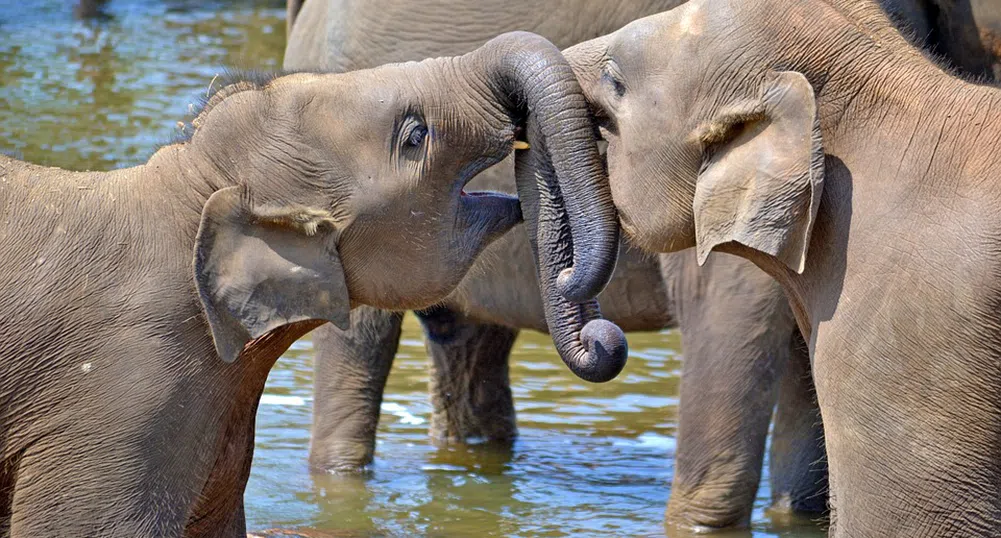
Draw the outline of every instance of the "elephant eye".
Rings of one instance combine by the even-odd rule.
[[[612,62],[608,62],[602,72],[601,79],[603,83],[608,85],[612,90],[617,98],[623,97],[626,91],[625,85],[622,83],[621,78],[617,74],[617,68]]]
[[[408,146],[416,148],[422,145],[427,134],[427,128],[423,125],[419,125],[411,130],[406,142]]]
[[[428,134],[428,129],[424,122],[417,118],[411,117],[405,123],[402,132],[402,144],[404,149],[411,150],[417,149],[423,146]]]

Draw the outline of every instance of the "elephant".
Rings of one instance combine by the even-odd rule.
[[[511,152],[519,126],[529,117],[552,125],[551,154],[567,182],[607,183],[583,97],[558,48],[537,35],[511,32],[467,54],[343,74],[237,74],[214,79],[192,118],[180,124],[178,139],[155,152],[145,164],[107,172],[73,172],[0,157],[0,246],[0,314],[6,330],[0,333],[0,389],[2,441],[0,533],[7,536],[245,537],[243,497],[253,455],[255,414],[270,368],[291,343],[325,321],[347,327],[350,307],[423,308],[448,295],[485,246],[522,220],[518,199],[507,194],[465,192],[467,181]],[[575,369],[596,378],[621,368],[622,353],[606,347]],[[614,215],[602,224],[586,223],[610,245],[619,239]]]
[[[831,536],[995,536],[1001,534],[1001,340],[996,313],[1001,297],[1001,229],[997,217],[1001,169],[996,142],[1001,136],[1001,90],[955,77],[911,45],[875,2],[863,0],[693,0],[673,10],[635,21],[615,32],[564,50],[592,107],[606,150],[611,196],[600,201],[617,208],[624,236],[648,253],[693,248],[700,264],[716,251],[744,257],[774,277],[784,290],[808,348],[824,429],[829,471]],[[593,293],[590,282],[568,284],[559,278],[572,255],[575,271],[588,262],[565,243],[574,192],[563,190],[561,196],[522,201],[526,226],[534,229],[544,298],[562,312]],[[537,128],[530,121],[524,134],[531,149],[517,152],[519,185],[553,182],[550,166],[535,158]],[[558,327],[574,335],[580,322]]]
[[[906,30],[907,36],[918,44],[945,58],[958,74],[978,80],[993,82],[1001,80],[1001,4],[994,0],[883,0],[884,8],[897,25],[902,25]]]
[[[806,353],[780,286],[749,262],[722,253],[700,272],[691,253],[650,256],[622,243],[615,274],[599,300],[603,315],[627,330],[655,330],[680,326],[685,352],[677,456],[666,520],[673,525],[701,528],[747,526],[756,495],[773,410],[780,401],[775,417],[776,436],[769,461],[774,507],[813,515],[826,511],[826,470],[823,460],[823,432],[813,393]],[[330,1],[288,2],[286,68],[346,71],[389,62],[465,52],[503,30],[529,30],[564,47],[612,31],[635,18],[674,7],[680,0],[610,3],[575,0],[550,3],[544,13],[527,0],[502,3],[437,0],[422,3],[420,11],[402,0]],[[508,373],[508,356],[520,329],[547,331],[547,325],[528,237],[517,229],[487,247],[454,293],[433,308],[416,312],[425,331],[430,362],[431,435],[438,443],[462,443],[471,437],[509,444],[518,433]],[[349,332],[328,325],[315,330],[315,392],[309,466],[317,472],[353,472],[372,462],[383,393],[401,333],[402,313],[360,308],[353,310]],[[514,192],[513,163],[506,161],[479,175],[471,184],[499,191]],[[552,10],[575,14],[571,17],[551,17]]]

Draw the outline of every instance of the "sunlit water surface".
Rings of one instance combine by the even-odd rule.
[[[572,376],[561,364],[546,336],[523,332],[511,358],[511,374],[521,436],[510,451],[487,447],[435,448],[427,437],[430,408],[426,394],[427,368],[421,332],[409,317],[384,402],[375,462],[366,476],[311,476],[306,467],[312,399],[312,347],[308,339],[295,344],[273,369],[259,411],[255,459],[245,498],[250,529],[289,528],[313,536],[664,536],[662,521],[672,471],[681,355],[676,332],[630,335],[631,359],[622,376],[612,384],[588,385]],[[75,169],[107,169],[139,163],[175,134],[175,125],[223,66],[269,69],[280,67],[284,36],[283,2],[232,2],[111,0],[102,18],[83,22],[73,19],[71,3],[58,0],[0,1],[0,150],[29,161]],[[736,536],[821,536],[817,527],[774,523],[764,511],[769,495],[766,479],[759,493],[751,532]]]

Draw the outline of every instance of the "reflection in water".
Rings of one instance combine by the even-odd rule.
[[[384,403],[375,462],[364,476],[310,476],[307,466],[312,400],[312,346],[308,340],[297,342],[274,368],[260,405],[254,465],[245,498],[250,529],[291,528],[307,536],[663,536],[662,520],[672,471],[680,362],[677,333],[630,335],[631,359],[617,382],[591,386],[573,377],[557,359],[547,336],[523,333],[514,349],[511,371],[520,435],[512,449],[490,445],[435,447],[426,434],[431,411],[427,396],[427,367],[421,332],[409,316]],[[29,11],[17,2],[0,2],[0,151],[40,163],[75,169],[107,169],[141,162],[174,134],[175,125],[223,66],[279,68],[284,40],[283,1],[117,0],[90,3],[98,16],[83,17],[71,1],[38,0]],[[760,491],[752,531],[733,536],[822,536],[810,521],[798,526],[764,512],[769,494],[766,482]],[[773,516],[783,531],[773,529]]]

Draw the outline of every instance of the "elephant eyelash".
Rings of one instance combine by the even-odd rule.
[[[602,80],[611,85],[612,89],[615,94],[617,98],[622,98],[627,90],[624,85],[618,78],[607,72],[602,73]]]
[[[610,85],[617,98],[622,98],[626,92],[626,86],[622,80],[623,78],[620,70],[612,57],[607,56],[602,60],[603,64],[601,72],[601,80]]]
[[[400,123],[397,132],[397,142],[396,146],[400,155],[411,160],[420,160],[426,157],[426,150],[431,132],[429,127],[425,121],[416,113],[408,113]]]

